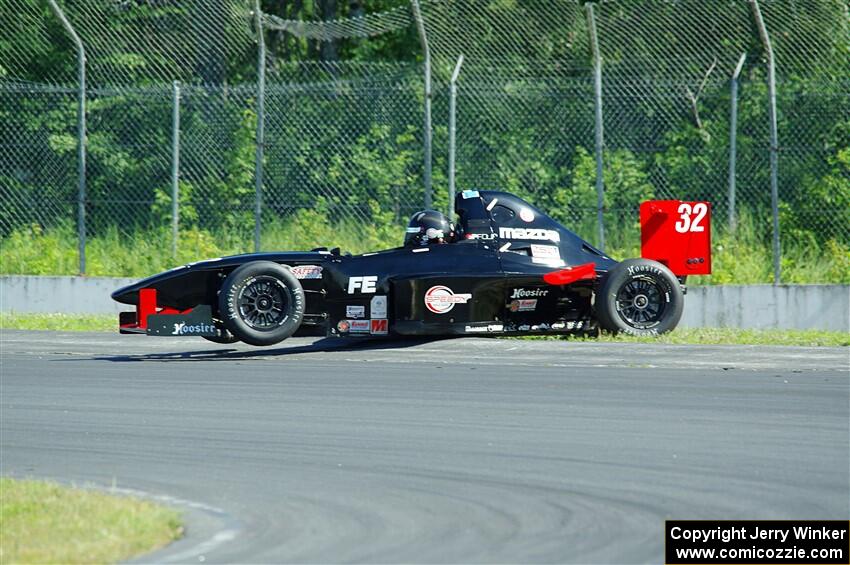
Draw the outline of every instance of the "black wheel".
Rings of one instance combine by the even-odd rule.
[[[263,346],[275,344],[291,336],[298,328],[302,322],[305,306],[305,295],[300,283],[287,267],[269,261],[256,261],[243,265],[235,270],[225,279],[219,294],[219,308],[225,327],[236,339],[252,345]]]
[[[596,296],[595,309],[601,328],[616,333],[620,332],[636,335],[656,335],[670,331],[676,327],[682,315],[684,298],[680,283],[669,269],[660,263],[645,259],[630,259],[617,264],[608,274]]]

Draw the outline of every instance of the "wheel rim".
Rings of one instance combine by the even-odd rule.
[[[666,307],[665,292],[655,280],[649,277],[636,277],[629,280],[619,289],[616,299],[616,308],[619,315],[629,326],[640,328],[647,328],[657,325],[662,320]]]
[[[241,319],[251,328],[261,331],[268,331],[279,327],[288,317],[287,313],[290,299],[285,287],[277,278],[270,276],[260,276],[249,281],[240,292],[238,299],[238,311]]]

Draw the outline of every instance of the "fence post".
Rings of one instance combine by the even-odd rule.
[[[452,74],[450,83],[449,134],[449,177],[448,181],[449,185],[448,215],[452,217],[454,211],[455,187],[456,136],[456,110],[457,88],[457,80],[464,58],[461,53],[458,58],[455,68]]]
[[[426,208],[431,208],[432,204],[432,130],[431,109],[432,89],[430,48],[428,44],[426,32],[418,0],[411,0],[414,16],[416,20],[418,32],[424,55],[424,79],[425,83],[424,116],[424,204]]]
[[[180,88],[179,81],[174,80],[172,87],[172,190],[171,196],[172,200],[172,255],[176,260],[177,252],[179,208],[179,180],[180,158]]]
[[[605,247],[604,206],[603,152],[604,148],[604,129],[602,107],[602,60],[599,48],[593,4],[588,2],[585,6],[593,58],[594,74],[595,135],[596,171],[598,238],[598,246],[602,251]]]
[[[750,0],[754,18],[767,56],[768,68],[769,119],[770,123],[770,175],[773,230],[773,257],[774,285],[778,285],[781,279],[780,264],[781,255],[778,204],[779,199],[778,192],[778,153],[779,152],[777,118],[775,70],[775,59],[770,38],[757,0]]]
[[[261,248],[261,226],[262,204],[264,145],[265,84],[266,56],[263,23],[259,0],[255,0],[255,18],[258,37],[258,75],[256,144],[255,167],[255,203],[254,214],[255,218],[254,237],[254,252],[259,252]]]
[[[746,58],[746,53],[742,53],[738,63],[733,73],[731,83],[730,122],[729,176],[728,177],[728,222],[730,230],[734,232],[736,229],[737,220],[736,213],[736,187],[737,127],[738,96],[739,76]]]
[[[78,99],[77,122],[78,166],[78,188],[77,205],[79,274],[83,276],[86,272],[86,212],[85,208],[86,200],[86,67],[85,49],[81,40],[55,0],[48,0],[49,5],[56,16],[60,21],[74,43],[77,52],[78,66]]]

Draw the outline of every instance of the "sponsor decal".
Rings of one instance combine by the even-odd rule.
[[[153,311],[148,312],[146,328],[142,328],[148,335],[161,336],[195,336],[212,337],[221,335],[212,318],[211,306],[200,304],[184,313],[157,313]],[[146,306],[145,301],[149,299],[151,293],[156,294],[154,289],[144,289],[140,292],[143,311]],[[123,325],[127,325],[126,315],[122,313],[120,321]],[[155,307],[150,305],[151,310]]]
[[[472,294],[455,294],[449,287],[438,285],[430,288],[425,292],[424,299],[426,307],[432,312],[438,314],[443,314],[452,310],[456,304],[465,304],[472,298]]]
[[[484,326],[465,326],[465,333],[485,333],[502,332],[505,327],[501,324],[491,324]]]
[[[350,322],[347,320],[342,320],[338,322],[337,326],[337,330],[341,333],[347,333],[350,329]]]
[[[533,257],[537,257],[553,259],[560,259],[560,249],[556,246],[536,244],[531,244],[531,254]]]
[[[530,289],[524,288],[515,288],[510,298],[515,299],[538,297],[544,297],[548,295],[550,289],[534,288]]]
[[[205,323],[189,325],[183,322],[173,324],[174,328],[171,335],[193,335],[214,333],[216,331],[214,326],[210,324],[203,324]]]
[[[464,199],[468,199],[475,198],[480,196],[479,191],[475,190],[464,190],[462,193],[462,198]]]
[[[359,305],[346,305],[346,318],[365,318],[365,306]]]
[[[493,240],[496,239],[496,235],[492,233],[469,233],[464,236],[468,239]]]
[[[528,331],[530,330],[530,326],[526,324],[518,326],[517,330],[522,332],[524,331]]]
[[[380,296],[376,296],[371,299],[370,308],[370,316],[373,318],[387,318],[387,296],[382,295]]]
[[[552,258],[532,257],[532,263],[544,265],[554,268],[565,267],[566,265],[562,259],[558,258]]]
[[[550,329],[550,328],[549,324],[543,323],[542,324],[536,325],[532,325],[530,329],[532,330],[530,331],[546,331]]]
[[[530,209],[523,207],[520,211],[519,215],[521,219],[527,223],[533,222],[535,217],[533,212]]]
[[[486,208],[487,211],[491,211],[494,208],[498,201],[498,198],[493,198]]]
[[[300,280],[309,279],[322,279],[322,267],[315,265],[301,265],[291,267],[291,270],[295,277]]]
[[[537,299],[521,299],[519,300],[513,300],[510,304],[510,311],[515,312],[532,311],[536,310],[537,304]]]
[[[517,228],[499,227],[499,234],[500,238],[505,239],[536,240],[547,240],[555,242],[560,242],[560,234],[555,230],[538,229],[528,228]]]
[[[371,324],[370,333],[374,335],[384,335],[388,334],[388,319],[372,319]]]
[[[350,320],[350,333],[370,333],[371,325],[369,320]]]
[[[368,293],[373,294],[376,292],[377,276],[354,276],[356,277],[349,277],[347,290],[348,294],[355,294],[358,290],[364,294]]]
[[[563,322],[554,322],[551,327],[555,330],[564,329],[567,325]]]
[[[664,273],[660,269],[652,265],[632,265],[627,268],[628,274],[633,275],[645,272],[649,272],[661,275]]]

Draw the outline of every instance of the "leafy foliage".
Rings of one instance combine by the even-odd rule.
[[[304,248],[335,242],[355,251],[390,246],[400,239],[398,228],[424,201],[421,48],[413,25],[404,30],[366,39],[352,38],[322,43],[280,32],[266,33],[270,79],[266,92],[266,131],[262,212],[264,248]],[[655,3],[649,18],[643,1],[619,0],[600,8],[600,24],[609,26],[601,46],[607,54],[604,85],[604,211],[607,247],[632,255],[637,249],[637,204],[648,198],[704,199],[713,202],[718,265],[724,265],[714,282],[762,280],[771,234],[767,88],[757,34],[743,27],[719,51],[748,52],[748,62],[741,80],[738,115],[738,232],[727,230],[730,96],[723,61],[696,98],[692,76],[701,76],[724,32],[722,24],[706,29],[701,45],[688,45],[681,34],[664,34],[691,3]],[[521,2],[426,2],[438,52],[477,38],[468,76],[462,73],[458,101],[457,188],[505,189],[525,197],[591,241],[596,238],[596,165],[593,144],[593,88],[586,68],[590,56],[582,47],[584,16],[579,4],[559,3],[548,12]],[[87,231],[91,273],[123,274],[128,266],[99,254],[136,241],[142,271],[155,268],[170,251],[173,90],[169,81],[150,79],[155,68],[181,75],[168,45],[146,46],[136,54],[122,48],[145,24],[194,21],[196,28],[157,28],[162,37],[192,36],[200,29],[232,46],[250,36],[248,11],[204,13],[204,2],[69,3],[70,8],[133,6],[116,15],[94,43],[93,72],[125,77],[120,89],[97,86],[88,91]],[[0,197],[0,238],[5,272],[73,272],[76,249],[76,90],[36,84],[60,79],[73,85],[73,46],[47,7],[23,0],[5,0],[32,10],[0,10],[0,25],[11,32],[0,40]],[[850,112],[841,22],[830,19],[836,3],[801,2],[795,22],[810,33],[804,39],[782,19],[780,3],[765,10],[789,65],[779,84],[781,233],[787,280],[848,280],[847,250],[850,246]],[[184,53],[194,81],[180,85],[180,164],[179,192],[180,260],[250,250],[254,225],[256,130],[255,50],[242,46],[222,63],[219,50],[192,43]],[[263,11],[288,19],[329,20],[405,6],[404,1],[262,0]],[[448,108],[445,60],[436,58],[434,93],[433,207],[447,209]],[[517,47],[494,21],[520,21],[537,40]],[[691,51],[682,68],[650,68],[647,62]],[[816,62],[817,72],[807,73],[795,50]],[[719,21],[737,27],[733,15],[718,14]],[[122,50],[105,44],[112,34],[120,39]],[[558,69],[542,68],[540,61],[556,61]],[[672,81],[662,71],[687,77]]]

